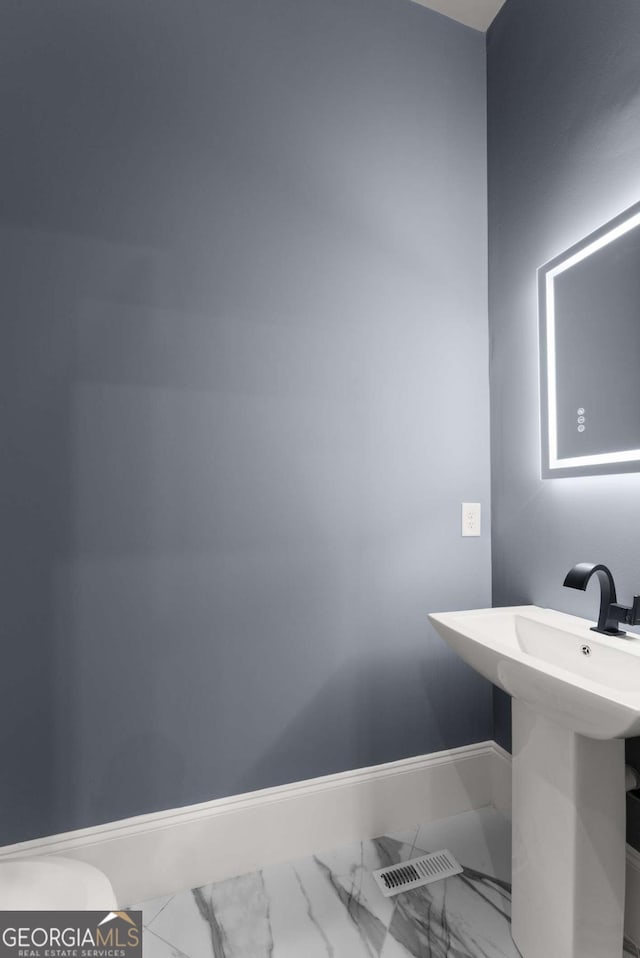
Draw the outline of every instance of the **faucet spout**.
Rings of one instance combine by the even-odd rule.
[[[627,634],[617,628],[620,617],[618,613],[616,590],[612,574],[608,567],[599,563],[591,563],[583,562],[575,565],[566,575],[563,585],[575,589],[586,590],[587,585],[593,575],[597,576],[601,588],[600,606],[597,626],[591,629],[602,634],[619,636]]]

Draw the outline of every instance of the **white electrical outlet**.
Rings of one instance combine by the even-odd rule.
[[[474,503],[462,502],[462,515],[461,532],[463,537],[479,537],[481,534],[481,503]]]

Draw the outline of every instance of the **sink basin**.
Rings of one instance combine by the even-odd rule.
[[[575,732],[596,739],[632,737],[640,734],[640,637],[628,635],[622,638],[605,636],[590,631],[591,622],[578,617],[534,606],[522,606],[436,614],[429,617],[441,637],[473,668],[514,697],[528,704],[554,721]]]
[[[431,614],[429,618],[439,635],[473,668],[512,696],[512,820],[513,842],[512,879],[512,936],[523,958],[619,958],[622,951],[625,886],[625,825],[624,738],[640,735],[640,636],[610,637],[591,632],[591,622],[571,615],[531,606]]]

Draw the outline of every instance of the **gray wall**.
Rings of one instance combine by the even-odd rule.
[[[1,530],[0,839],[2,843],[491,738],[491,688],[453,657],[426,624],[428,611],[490,604],[489,538],[460,538],[460,501],[481,500],[489,528],[488,392],[486,314],[485,37],[404,0],[98,0],[7,0],[0,11],[0,236],[2,343],[0,354]]]
[[[490,301],[493,601],[496,606],[529,602],[596,619],[599,600],[597,582],[590,585],[586,594],[562,588],[565,573],[577,561],[601,561],[612,567],[623,602],[640,590],[640,474],[541,480],[539,460],[536,268],[640,199],[640,5],[634,0],[509,0],[488,33],[488,153],[489,159]],[[508,700],[496,695],[496,735],[506,744],[509,738]],[[628,744],[629,755],[640,768],[640,750],[637,740]]]

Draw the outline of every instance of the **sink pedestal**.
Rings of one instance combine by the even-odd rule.
[[[512,701],[513,733],[513,803],[512,936],[523,958],[621,958],[623,939],[626,852],[625,845],[625,825],[624,740],[599,741],[581,736],[536,713],[515,697]]]

